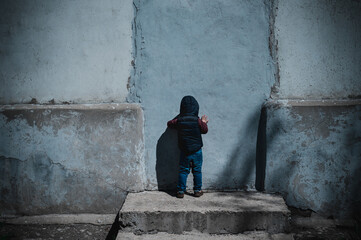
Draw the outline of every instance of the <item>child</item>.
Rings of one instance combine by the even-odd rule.
[[[202,188],[202,173],[201,171],[203,158],[202,157],[202,148],[203,144],[201,134],[206,134],[208,131],[207,122],[208,124],[208,117],[204,114],[200,120],[198,116],[199,108],[198,101],[192,96],[184,96],[181,102],[180,109],[180,114],[172,120],[168,121],[167,125],[168,127],[177,129],[178,133],[178,145],[181,151],[180,158],[180,165],[177,189],[177,198],[183,198],[186,190],[186,181],[191,168],[192,168],[194,187],[194,196],[199,197],[203,195]]]

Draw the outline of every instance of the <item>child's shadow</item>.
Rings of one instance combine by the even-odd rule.
[[[163,191],[175,191],[178,179],[179,159],[180,151],[177,144],[178,144],[177,135],[177,131],[172,129],[167,128],[165,132],[162,134],[157,143],[156,152],[156,171],[158,186],[158,190]]]

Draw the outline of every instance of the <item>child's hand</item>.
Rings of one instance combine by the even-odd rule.
[[[205,115],[204,114],[201,118],[202,122],[206,123],[207,125],[208,121],[208,117]]]

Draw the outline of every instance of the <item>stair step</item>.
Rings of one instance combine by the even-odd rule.
[[[195,230],[206,233],[215,234],[225,234],[229,233],[233,234],[256,230],[263,231],[270,233],[280,233],[286,231],[289,224],[290,212],[281,196],[256,192],[206,192],[201,198],[196,198],[190,195],[185,195],[184,199],[179,199],[165,192],[150,191],[146,192],[134,193],[129,193],[121,210],[119,220],[124,231],[139,233],[162,232],[181,234],[185,231],[191,231]]]
[[[182,234],[171,234],[163,232],[148,234],[136,235],[130,232],[120,232],[117,237],[117,240],[191,240],[220,240],[218,239],[227,240],[294,240],[293,235],[291,234],[286,234],[282,233],[272,234],[265,232],[251,232],[243,234],[220,234],[220,235],[204,233],[194,232],[186,232]]]

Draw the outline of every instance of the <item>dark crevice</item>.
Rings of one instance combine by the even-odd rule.
[[[119,212],[118,212],[112,225],[107,235],[105,240],[115,240],[117,237],[118,233],[120,229],[119,218]]]
[[[256,181],[255,186],[258,191],[264,191],[265,189],[265,183],[266,161],[266,155],[267,147],[266,149],[267,143],[266,134],[267,118],[267,114],[266,107],[262,106],[261,113],[259,121],[257,137],[256,154]]]

